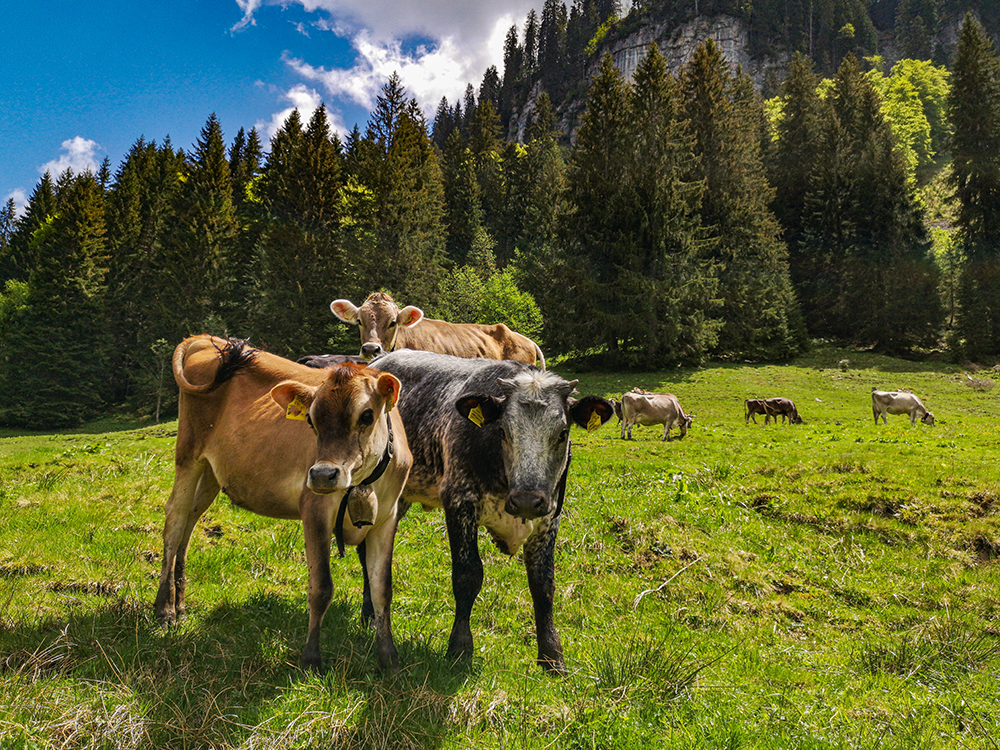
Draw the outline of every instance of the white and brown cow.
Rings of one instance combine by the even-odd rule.
[[[916,395],[906,391],[894,391],[890,392],[882,391],[873,388],[872,395],[872,409],[875,422],[877,425],[880,416],[884,424],[887,424],[886,414],[909,414],[912,427],[918,418],[925,424],[934,425],[934,415],[928,411]]]
[[[301,520],[304,531],[308,577],[309,630],[302,658],[303,666],[318,669],[321,664],[319,641],[322,619],[330,603],[333,589],[330,568],[331,536],[340,544],[365,545],[366,597],[371,603],[379,665],[392,671],[399,665],[390,622],[392,548],[398,520],[397,503],[412,462],[397,404],[401,385],[396,377],[352,362],[321,371],[246,346],[243,342],[202,335],[185,339],[174,352],[173,369],[180,392],[174,485],[165,509],[164,556],[155,607],[158,620],[169,625],[183,615],[185,607],[185,563],[189,540],[197,521],[222,489],[236,505],[268,517]],[[348,523],[337,517],[342,504]]]
[[[681,439],[685,436],[695,416],[685,414],[676,396],[672,394],[630,392],[623,394],[621,402],[622,419],[621,432],[621,439],[632,439],[631,430],[634,425],[664,425],[663,440],[670,440],[670,432],[673,427],[678,427]]]
[[[539,664],[547,671],[565,673],[562,645],[553,620],[554,586],[554,551],[570,461],[570,427],[574,424],[593,430],[612,417],[612,405],[602,397],[574,398],[576,382],[519,362],[471,359],[403,349],[380,357],[375,366],[398,377],[403,386],[399,406],[415,461],[404,496],[427,507],[443,507],[452,558],[452,586],[456,604],[455,618],[447,646],[450,658],[472,656],[474,646],[469,617],[483,583],[483,568],[478,545],[478,527],[485,527],[500,551],[512,556],[522,549],[533,604]]]
[[[401,309],[387,293],[372,293],[359,308],[346,299],[334,300],[330,306],[333,313],[342,321],[359,327],[361,339],[361,355],[369,361],[383,353],[405,348],[453,355],[461,357],[519,361],[538,365],[545,370],[545,360],[539,347],[534,341],[501,323],[491,325],[477,324],[459,324],[427,318],[419,308],[410,305]]]

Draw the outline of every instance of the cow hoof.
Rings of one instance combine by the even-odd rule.
[[[309,655],[303,654],[300,660],[300,667],[305,671],[309,671],[315,674],[321,673],[322,664],[321,659],[318,655]]]
[[[568,673],[566,669],[564,661],[561,657],[555,658],[550,658],[540,657],[537,661],[538,665],[548,674],[552,676],[565,677]]]

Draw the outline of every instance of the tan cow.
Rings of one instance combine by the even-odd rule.
[[[642,392],[632,392],[623,394],[621,401],[622,420],[621,431],[621,439],[632,439],[631,432],[633,425],[650,425],[663,424],[665,428],[662,440],[670,440],[670,431],[675,426],[679,428],[681,439],[685,436],[695,416],[684,414],[676,395]]]
[[[382,353],[405,348],[472,358],[480,357],[489,359],[522,361],[545,369],[544,357],[538,345],[528,337],[513,331],[502,323],[490,325],[476,324],[457,324],[425,317],[421,309],[409,305],[401,310],[389,295],[382,293],[372,293],[359,308],[346,299],[334,300],[330,306],[333,313],[343,322],[359,326],[361,341],[361,356],[370,361]]]
[[[338,544],[364,545],[362,554],[368,570],[365,601],[373,620],[379,665],[392,671],[399,665],[390,622],[392,548],[398,520],[397,502],[413,462],[396,405],[401,385],[395,376],[352,363],[325,370],[311,368],[247,346],[242,342],[203,335],[185,339],[175,350],[172,367],[180,392],[174,485],[165,509],[164,554],[155,608],[158,619],[168,625],[183,616],[185,605],[185,562],[189,541],[196,523],[222,489],[236,505],[268,517],[302,520],[308,569],[309,630],[301,661],[303,666],[318,669],[321,664],[319,643],[321,624],[333,594],[330,566],[331,535],[337,534]],[[334,521],[343,502],[349,523]]]
[[[917,396],[906,391],[898,391],[888,392],[872,389],[872,407],[876,425],[881,416],[883,424],[887,424],[886,414],[910,414],[911,426],[915,425],[917,418],[927,425],[934,425],[934,415],[928,411]]]

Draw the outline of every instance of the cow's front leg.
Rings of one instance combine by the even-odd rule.
[[[565,675],[566,671],[560,637],[554,626],[553,612],[554,592],[554,550],[558,528],[558,517],[553,517],[546,528],[541,529],[526,541],[523,552],[530,591],[533,603],[538,651],[537,662],[546,671],[554,674]]]
[[[462,500],[450,502],[445,499],[445,514],[452,561],[452,586],[456,605],[455,618],[449,640],[447,653],[449,658],[455,659],[472,657],[473,641],[470,624],[471,612],[475,601],[481,589],[483,580],[483,568],[478,548],[478,511],[474,498],[467,497]]]
[[[300,503],[300,508],[304,533],[308,571],[308,594],[309,624],[306,644],[301,657],[301,667],[317,671],[321,668],[320,635],[323,618],[332,598],[333,588],[330,566],[330,559],[334,498],[339,502],[342,493],[320,496],[307,491]]]
[[[365,549],[366,587],[370,593],[370,598],[367,604],[372,608],[372,623],[375,630],[377,656],[380,668],[389,672],[398,672],[398,656],[391,629],[392,569],[392,555],[394,538],[398,522],[394,516],[369,531],[364,542]]]

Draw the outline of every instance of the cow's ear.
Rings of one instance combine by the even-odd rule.
[[[348,300],[344,299],[337,299],[330,303],[330,308],[334,315],[347,324],[360,325],[360,321],[358,315],[358,308]]]
[[[397,316],[397,324],[402,327],[406,328],[415,326],[424,319],[424,314],[422,310],[414,306],[408,306],[401,309]]]
[[[272,399],[284,410],[287,419],[305,421],[315,393],[315,388],[296,381],[283,381],[271,389],[270,394]]]
[[[457,410],[462,416],[480,427],[496,420],[500,417],[503,411],[503,400],[489,395],[476,394],[463,396],[457,400],[456,405]]]
[[[577,425],[585,428],[589,431],[596,429],[608,421],[615,413],[613,405],[606,399],[596,396],[587,396],[579,400],[571,398],[568,400],[570,417]]]
[[[401,383],[395,376],[388,373],[382,373],[378,378],[376,385],[376,391],[386,402],[386,413],[390,412],[395,406],[398,400],[401,388]]]

